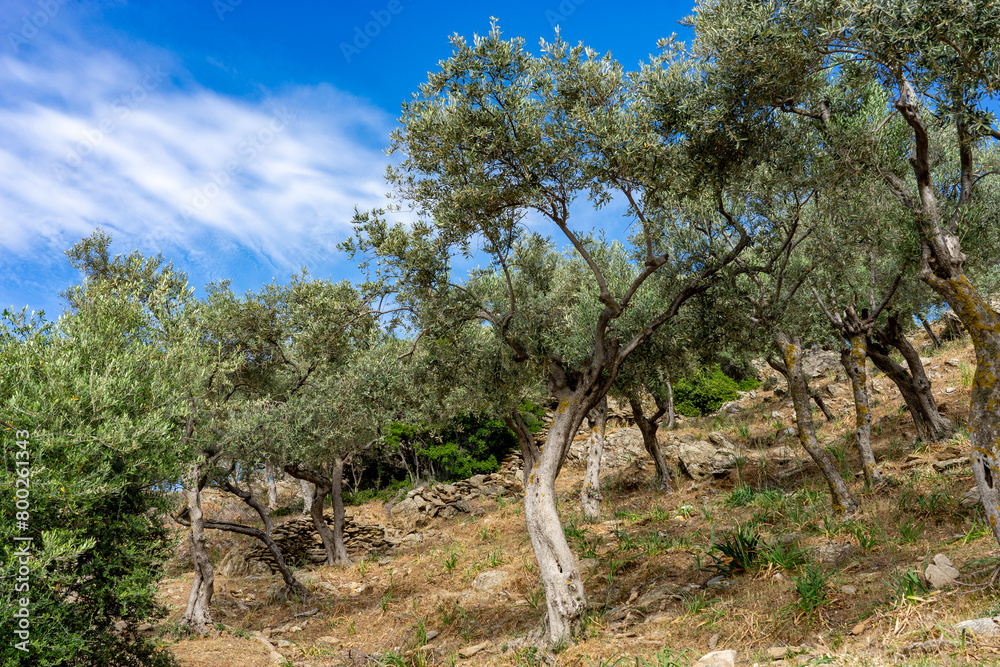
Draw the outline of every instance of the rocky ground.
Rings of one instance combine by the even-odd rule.
[[[313,595],[307,602],[280,599],[281,581],[251,542],[213,534],[210,539],[218,568],[213,613],[221,624],[211,637],[186,639],[175,631],[192,581],[183,545],[161,590],[171,617],[148,631],[170,647],[182,665],[532,665],[547,662],[568,665],[769,665],[1000,664],[999,599],[990,584],[996,565],[996,546],[977,509],[965,425],[973,364],[971,347],[961,341],[923,352],[939,405],[957,427],[950,441],[928,445],[914,442],[913,427],[890,380],[873,377],[876,456],[893,484],[875,489],[864,488],[850,436],[854,420],[849,388],[829,358],[818,357],[809,371],[837,419],[828,423],[818,416],[819,435],[864,505],[863,514],[843,523],[830,518],[828,493],[815,467],[796,443],[788,398],[763,389],[748,393],[713,417],[686,420],[660,437],[678,472],[678,492],[667,496],[649,490],[653,471],[638,434],[621,416],[609,433],[604,463],[604,500],[600,522],[586,523],[578,507],[587,439],[578,438],[558,485],[565,529],[585,575],[589,609],[578,642],[555,655],[538,653],[528,639],[542,618],[544,599],[524,526],[517,460],[508,460],[499,474],[412,491],[389,506],[376,502],[350,508],[349,548],[356,563],[343,569],[315,565],[317,537],[297,516],[280,518],[277,533],[304,562],[296,571]],[[712,546],[738,544],[733,532],[754,525],[757,559],[746,573]],[[209,512],[242,513],[219,497],[208,499]],[[284,502],[294,504],[290,484]]]

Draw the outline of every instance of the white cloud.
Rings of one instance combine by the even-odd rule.
[[[100,224],[130,247],[179,248],[195,261],[214,263],[205,253],[204,239],[212,236],[214,245],[237,244],[282,269],[299,267],[346,236],[355,203],[364,208],[384,203],[383,171],[388,158],[380,151],[394,120],[382,110],[330,86],[293,87],[256,101],[231,98],[188,82],[188,77],[167,54],[150,52],[148,62],[132,62],[110,52],[90,53],[63,45],[30,60],[8,54],[0,59],[0,214],[0,253],[18,258],[61,251]]]

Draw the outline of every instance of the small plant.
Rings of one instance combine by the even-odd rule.
[[[740,437],[745,440],[749,442],[751,438],[751,434],[749,426],[746,424],[741,424],[737,426],[737,432]]]
[[[963,387],[971,387],[973,383],[975,372],[974,368],[968,364],[963,362],[959,365],[960,373],[960,382]]]
[[[714,560],[706,569],[720,575],[729,576],[751,571],[756,565],[760,555],[760,538],[753,524],[737,525],[736,530],[729,534],[720,542],[714,543],[709,551],[709,556]],[[714,555],[717,551],[722,557]]]
[[[487,557],[487,562],[490,568],[494,568],[498,566],[503,563],[502,552],[501,548],[497,548],[497,549],[490,551]]]
[[[845,529],[849,532],[857,539],[859,547],[864,551],[868,552],[872,551],[878,542],[875,528],[866,526],[864,524],[853,522],[848,522],[844,524]]]
[[[777,542],[764,548],[761,552],[761,559],[765,562],[788,571],[794,570],[807,561],[807,552],[794,544],[782,542]]]
[[[815,612],[825,603],[827,595],[826,584],[829,575],[824,574],[820,566],[815,563],[810,562],[802,568],[801,574],[797,577],[792,577],[796,590],[800,596],[795,605],[801,612],[807,615],[811,615]]]
[[[695,511],[695,507],[691,505],[681,505],[677,510],[678,513],[686,519],[690,518],[694,511]]]
[[[444,566],[447,572],[452,572],[456,568],[458,560],[458,555],[456,551],[452,551],[444,560]]]
[[[615,535],[619,542],[618,549],[621,551],[630,551],[635,548],[635,544],[628,532],[623,529],[616,529]]]
[[[927,594],[929,590],[918,573],[908,569],[906,571],[896,574],[892,580],[892,584],[896,592],[900,597],[902,601],[921,601],[922,597]]]
[[[683,601],[683,605],[686,613],[693,616],[698,614],[713,604],[715,600],[707,597],[706,593],[702,592],[697,594],[686,597]]]
[[[540,587],[535,590],[527,594],[525,598],[529,605],[534,609],[538,609],[539,605],[544,599],[544,589]]]
[[[833,517],[829,515],[823,516],[823,527],[822,531],[824,536],[830,539],[834,537],[845,527]]]
[[[954,542],[959,542],[964,545],[991,534],[991,530],[977,517],[972,523],[969,528],[963,536],[952,541]]]
[[[366,572],[370,563],[370,561],[366,559],[363,559],[356,562],[355,567],[356,570],[362,578],[365,577]]]
[[[749,504],[754,498],[754,491],[749,485],[741,484],[732,489],[723,500],[723,505],[729,508],[740,507]]]
[[[920,521],[920,523],[908,521],[898,521],[896,525],[904,542],[904,543],[911,544],[916,542],[922,533],[924,528],[924,523]]]
[[[486,526],[482,526],[479,531],[479,537],[480,541],[487,542],[494,540],[497,536],[497,532],[496,529],[491,529]]]

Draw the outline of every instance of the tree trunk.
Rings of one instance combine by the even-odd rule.
[[[657,413],[650,418],[646,417],[642,409],[641,401],[637,395],[633,394],[628,397],[634,420],[642,436],[644,447],[652,459],[656,470],[656,487],[660,492],[669,493],[673,491],[671,482],[672,476],[670,466],[660,447],[656,436],[658,428],[656,421],[661,415]]]
[[[887,327],[877,333],[888,343],[900,351],[909,368],[913,386],[929,436],[932,441],[938,441],[944,439],[950,430],[951,424],[939,411],[931,389],[931,383],[925,372],[918,353],[906,337],[901,326],[897,315],[893,314],[888,319]]]
[[[666,395],[666,411],[667,421],[666,425],[667,429],[672,429],[675,425],[676,421],[676,417],[674,405],[674,401],[671,381],[668,373],[664,372],[664,387]],[[667,486],[669,487],[669,480]],[[669,493],[669,488],[667,490]]]
[[[585,592],[577,563],[564,534],[556,504],[555,482],[573,437],[580,427],[590,408],[585,401],[593,405],[592,390],[577,387],[575,391],[567,392],[562,396],[550,427],[546,445],[531,470],[525,486],[525,521],[546,595],[547,610],[544,631],[546,645],[557,646],[569,641],[580,622],[586,606]]]
[[[504,417],[504,422],[513,432],[517,438],[522,456],[522,483],[527,489],[528,479],[532,469],[540,456],[540,451],[534,439],[534,435],[522,417],[519,411],[515,410],[509,415]]]
[[[865,344],[866,336],[858,334],[850,338],[850,348],[841,351],[841,361],[851,381],[856,415],[855,439],[866,482],[870,487],[885,482],[877,467],[871,444],[871,432],[872,424],[867,385],[867,352]]]
[[[285,472],[293,477],[310,482],[316,487],[310,507],[310,513],[315,527],[322,540],[327,555],[326,564],[333,565],[350,563],[349,559],[341,561],[341,556],[346,557],[346,550],[342,554],[338,553],[333,532],[327,524],[323,515],[323,508],[325,497],[334,488],[331,480],[320,473],[302,466],[297,463],[284,466]]]
[[[203,474],[203,466],[207,464],[209,457],[202,454],[191,467],[184,493],[187,500],[186,516],[191,528],[189,536],[191,560],[194,566],[194,577],[185,612],[179,623],[202,635],[211,630],[213,622],[210,610],[210,605],[214,590],[214,570],[205,546],[204,517],[200,504],[200,493],[206,482],[206,478]]]
[[[267,460],[265,463],[265,471],[267,487],[268,507],[271,511],[277,508],[277,493],[275,476],[276,472],[276,466],[274,460]]]
[[[588,454],[583,487],[581,493],[581,502],[585,518],[590,521],[597,521],[600,517],[600,505],[602,498],[600,478],[600,469],[603,453],[606,429],[607,401],[606,396],[589,415],[588,420],[591,430],[591,436],[588,443]]]
[[[797,337],[792,339],[782,331],[778,330],[775,335],[776,341],[783,354],[789,382],[789,388],[797,418],[798,434],[801,443],[822,472],[830,488],[834,513],[838,516],[851,516],[860,508],[828,454],[821,446],[816,437],[810,406],[810,394],[802,368],[802,349],[801,340]]]
[[[310,513],[314,500],[316,494],[316,490],[313,484],[304,479],[300,479],[300,485],[303,498],[303,507],[301,515],[303,517]]]
[[[817,391],[815,391],[809,387],[808,382],[803,372],[802,379],[806,386],[806,390],[808,394],[810,401],[815,402],[822,412],[828,422],[833,421],[834,417]],[[788,370],[785,364],[777,361],[771,356],[767,356],[766,361],[770,367],[778,372],[785,378],[789,391],[789,396],[791,396],[791,382],[789,378]]]
[[[931,340],[934,347],[938,349],[942,347],[942,343],[939,337],[934,332],[930,324],[924,315],[922,313],[919,317],[920,322]]]
[[[340,564],[349,564],[351,561],[347,552],[344,540],[345,513],[342,494],[344,459],[336,456],[332,473],[332,501],[334,512],[334,528],[333,533],[335,556],[335,563]]]
[[[970,283],[959,266],[951,268],[958,276],[945,279],[932,274],[926,275],[922,272],[921,278],[945,298],[971,337],[976,355],[976,370],[973,380],[969,417],[972,467],[984,510],[996,540],[1000,542],[1000,442],[1000,317]]]
[[[890,357],[890,348],[879,339],[869,337],[867,341],[868,356],[878,368],[884,372],[894,383],[901,394],[908,408],[917,431],[918,438],[925,442],[934,442],[941,438],[947,427],[947,421],[939,414],[931,394],[928,401],[929,387],[922,398],[911,373]]]

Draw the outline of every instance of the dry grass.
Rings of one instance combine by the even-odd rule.
[[[892,485],[868,491],[852,472],[860,468],[848,438],[854,422],[850,391],[826,400],[839,419],[832,423],[817,422],[821,441],[835,453],[865,509],[848,523],[830,519],[828,494],[813,466],[790,478],[778,479],[772,467],[747,464],[726,479],[699,486],[683,480],[679,492],[668,497],[648,490],[653,466],[635,462],[625,473],[607,475],[602,521],[586,524],[578,511],[581,469],[567,469],[559,480],[561,510],[569,541],[580,557],[597,559],[585,579],[590,608],[577,642],[553,656],[535,652],[527,638],[540,624],[545,605],[519,502],[481,501],[485,515],[430,523],[423,542],[377,561],[363,561],[345,569],[318,567],[300,573],[316,597],[310,604],[269,602],[277,577],[251,577],[218,581],[214,614],[231,629],[214,638],[174,641],[169,630],[183,611],[190,574],[164,581],[162,591],[173,615],[159,631],[184,665],[267,665],[267,648],[245,633],[294,624],[299,630],[271,636],[292,643],[278,649],[292,665],[437,664],[531,665],[553,660],[559,665],[687,665],[714,647],[737,649],[741,664],[768,664],[768,647],[808,645],[811,652],[793,664],[998,664],[1000,642],[929,645],[901,658],[900,647],[952,636],[955,622],[1000,611],[995,591],[984,586],[995,565],[996,544],[982,526],[977,510],[963,509],[957,501],[975,483],[967,466],[935,473],[932,462],[969,452],[963,425],[970,391],[962,380],[973,354],[961,340],[932,355],[928,367],[942,411],[958,426],[953,440],[914,448],[912,423],[887,379],[876,377],[874,450]],[[749,572],[731,577],[728,586],[705,589],[711,548],[740,525],[754,524],[764,544],[795,533],[808,563],[817,563],[825,579],[814,612],[804,613],[794,581],[808,571],[808,565],[780,566],[781,557],[760,560]],[[782,436],[769,414],[779,408],[791,414],[770,392],[762,392],[750,410],[736,421],[688,420],[681,430],[697,435],[719,429],[751,450],[773,446]],[[927,591],[916,577],[937,552],[949,555],[967,585],[944,591]],[[478,573],[501,569],[508,577],[502,589],[484,594],[471,587]],[[373,503],[356,510],[371,523],[385,520],[380,505]],[[835,563],[817,556],[828,545],[847,545]],[[487,646],[470,660],[461,659],[459,649],[487,642]],[[318,614],[297,618],[293,615],[317,607]]]

